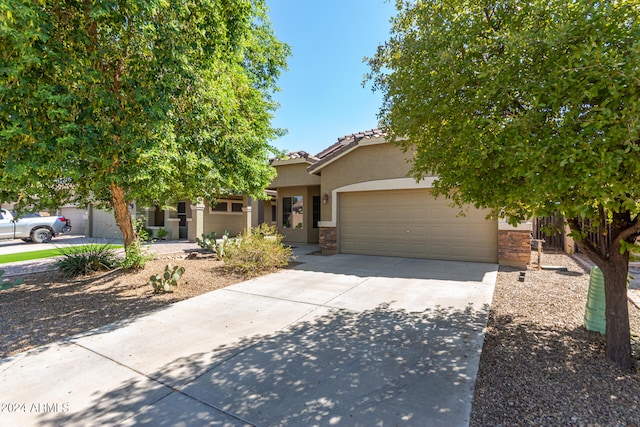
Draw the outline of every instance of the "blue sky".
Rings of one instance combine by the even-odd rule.
[[[277,148],[287,151],[303,150],[315,154],[332,144],[341,136],[377,127],[377,116],[382,100],[380,92],[372,93],[371,84],[362,87],[363,76],[369,71],[369,67],[362,61],[365,56],[374,56],[378,45],[389,39],[390,19],[394,12],[394,4],[380,0],[266,0],[272,25],[278,39],[290,45],[293,52],[288,62],[289,70],[283,73],[279,81],[281,91],[274,96],[281,105],[275,114],[274,126],[288,129],[288,134],[273,142]]]

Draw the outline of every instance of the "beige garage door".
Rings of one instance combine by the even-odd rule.
[[[60,210],[60,215],[64,216],[65,218],[70,220],[71,227],[72,227],[71,231],[66,234],[80,235],[84,235],[84,210],[74,207],[61,207]]]
[[[341,253],[363,254],[483,262],[497,262],[497,222],[484,219],[488,211],[470,210],[465,217],[458,216],[459,210],[448,206],[448,201],[442,197],[435,199],[429,190],[416,190],[380,191],[341,193],[339,201],[339,245]]]

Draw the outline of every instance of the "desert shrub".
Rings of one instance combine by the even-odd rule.
[[[158,238],[163,240],[168,236],[169,232],[164,228],[159,228],[157,232],[157,236]]]
[[[135,231],[139,238],[141,242],[153,241],[152,237],[153,233],[151,229],[145,227],[146,217],[142,216],[138,216],[135,220],[133,225]]]
[[[144,268],[145,264],[149,261],[154,259],[154,255],[149,253],[147,249],[143,249],[140,241],[136,240],[125,249],[125,258],[120,261],[120,266],[125,269],[139,269]]]
[[[224,252],[222,258],[227,266],[233,270],[242,274],[251,276],[264,272],[287,266],[292,256],[292,249],[282,244],[282,236],[276,233],[275,227],[264,225],[264,224],[249,231],[245,231],[242,235],[233,240],[229,239],[224,248]]]
[[[88,244],[90,245],[62,248],[59,249],[63,258],[56,262],[57,269],[67,276],[72,277],[89,274],[95,272],[112,270],[119,266],[118,260],[111,246],[107,244]]]

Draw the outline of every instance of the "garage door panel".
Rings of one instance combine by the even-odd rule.
[[[344,253],[353,253],[486,262],[497,262],[497,221],[485,220],[486,211],[470,210],[466,216],[458,216],[459,210],[448,206],[448,202],[445,198],[434,199],[429,190],[395,190],[393,191],[377,191],[340,194],[339,203],[339,238],[340,251]]]
[[[458,226],[460,227],[455,227],[451,229],[452,237],[455,238],[462,238],[467,239],[471,236],[470,235],[472,231],[469,229],[474,227],[472,226]]]
[[[67,234],[80,235],[84,234],[84,210],[80,209],[76,207],[61,207],[60,210],[60,214],[69,220],[72,228]]]

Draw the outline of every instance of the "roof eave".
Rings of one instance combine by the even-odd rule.
[[[321,169],[346,155],[359,147],[387,143],[384,134],[376,137],[364,138],[353,141],[343,147],[339,150],[313,164],[307,168],[308,173],[319,175]]]
[[[279,166],[288,165],[301,164],[305,163],[311,165],[312,165],[318,162],[316,162],[303,158],[295,158],[291,159],[281,159],[273,160],[271,163],[272,166]]]

